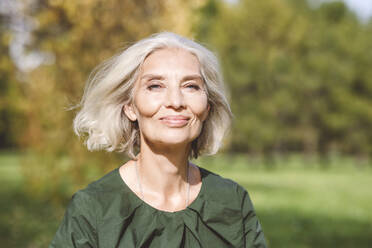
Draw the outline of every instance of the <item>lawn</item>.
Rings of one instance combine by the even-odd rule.
[[[312,247],[372,247],[372,165],[361,165],[352,160],[344,158],[320,163],[316,161],[309,161],[296,157],[292,159],[281,159],[267,162],[259,160],[248,159],[242,156],[225,156],[220,155],[212,158],[200,158],[196,163],[224,177],[231,178],[245,187],[249,192],[264,230],[268,242],[271,247],[299,248]],[[35,200],[23,193],[22,189],[25,185],[20,172],[20,162],[18,153],[0,153],[0,239],[1,247],[46,247],[53,235],[59,223],[64,210],[65,206],[56,206],[49,203],[48,199],[40,200]]]
[[[306,161],[295,157],[291,160],[286,159],[277,161],[275,165],[237,157],[229,158],[223,156],[205,162],[212,171],[236,181],[245,187],[250,194],[263,228],[270,247],[300,248],[315,247],[372,247],[372,165],[362,165],[348,159],[333,159],[326,164],[313,161]]]

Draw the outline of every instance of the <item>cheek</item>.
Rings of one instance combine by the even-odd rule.
[[[136,105],[138,111],[137,116],[138,114],[138,118],[145,117],[150,117],[157,113],[161,105],[161,100],[158,98],[153,98],[149,99],[149,97],[145,95],[138,95],[138,96],[135,101],[135,105]]]
[[[190,108],[194,115],[195,115],[200,119],[204,120],[206,117],[208,113],[208,101],[206,96],[201,96],[199,97],[194,97],[189,99],[189,104]]]

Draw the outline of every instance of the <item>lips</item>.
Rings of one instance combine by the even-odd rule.
[[[173,115],[169,116],[166,116],[159,119],[166,125],[170,127],[181,127],[185,126],[188,122],[190,118],[186,116],[178,115]]]
[[[172,115],[170,116],[166,116],[159,119],[164,120],[171,120],[169,121],[176,120],[189,120],[190,118],[186,116],[178,115]]]

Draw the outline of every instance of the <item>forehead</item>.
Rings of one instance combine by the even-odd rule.
[[[199,61],[195,55],[188,51],[184,49],[180,48],[166,48],[160,49],[155,51],[148,56],[145,60],[142,66],[142,73],[146,72],[147,73],[152,73],[159,72],[157,73],[165,72],[163,73],[172,72],[176,72],[191,73],[195,74],[196,73],[200,74],[200,65]]]

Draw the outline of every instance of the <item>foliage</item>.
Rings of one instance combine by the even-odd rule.
[[[9,55],[9,45],[11,38],[11,34],[7,24],[8,21],[5,15],[0,15],[0,92],[0,148],[15,148],[18,144],[17,140],[21,137],[20,130],[24,116],[22,111],[23,107],[22,96],[22,85],[16,78],[16,69]]]
[[[318,153],[325,154],[338,152],[360,156],[370,156],[372,152],[372,133],[370,129],[372,122],[372,76],[370,68],[372,64],[372,23],[363,26],[342,2],[325,3],[316,9],[311,9],[305,1],[273,0],[262,1],[242,0],[235,4],[229,4],[224,1],[210,0],[201,11],[201,26],[194,26],[197,37],[215,49],[221,58],[226,81],[231,90],[232,108],[236,118],[230,150],[236,151],[267,154],[293,152]]]

